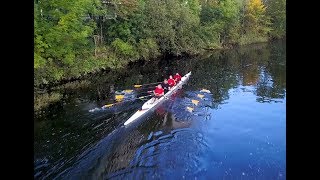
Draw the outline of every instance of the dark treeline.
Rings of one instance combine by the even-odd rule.
[[[34,61],[35,85],[46,84],[74,77],[76,78],[91,72],[96,72],[102,69],[118,69],[124,67],[130,62],[138,60],[151,60],[163,55],[172,55],[177,56],[186,54],[191,55],[199,53],[205,49],[215,49],[266,41],[276,38],[283,38],[286,34],[286,0],[270,0],[266,1],[256,0],[44,0],[34,0]]]

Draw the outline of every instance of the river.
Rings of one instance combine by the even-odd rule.
[[[286,41],[277,41],[270,43],[255,44],[235,49],[208,52],[199,57],[185,58],[178,58],[156,62],[151,61],[134,63],[126,70],[99,73],[91,76],[84,80],[50,90],[60,94],[62,98],[57,102],[36,113],[34,119],[34,179],[148,179],[152,178],[161,179],[286,179]],[[131,85],[161,81],[165,77],[178,71],[183,75],[192,70],[192,74],[187,84],[172,97],[148,116],[127,127],[122,126],[124,122],[137,110],[141,107],[145,100],[133,100],[120,103],[105,109],[100,109],[103,105],[114,102],[114,91],[134,89],[134,96],[147,94]],[[203,89],[209,90],[211,93],[200,91]]]

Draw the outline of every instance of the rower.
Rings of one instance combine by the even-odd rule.
[[[164,93],[167,93],[169,89],[168,80],[165,78],[161,85],[162,85],[163,89],[164,89]]]
[[[164,95],[164,90],[161,85],[160,83],[155,89],[154,91],[153,91],[155,96],[154,96],[153,100],[154,99],[152,103],[153,103],[162,96]]]
[[[168,83],[169,87],[169,91],[174,85],[175,87],[176,83],[171,74],[169,77]]]
[[[178,83],[181,79],[182,78],[180,74],[178,73],[177,72],[175,76],[174,74],[174,80]]]

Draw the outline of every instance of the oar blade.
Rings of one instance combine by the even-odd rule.
[[[143,96],[139,97],[139,99],[142,99],[147,97],[149,96]]]
[[[200,90],[200,92],[211,93],[210,90],[205,89],[201,89],[203,90]]]
[[[107,107],[111,107],[115,104],[107,104],[102,107],[109,108]]]
[[[134,91],[130,89],[127,90],[122,90],[126,93],[132,93]]]
[[[115,100],[118,102],[123,100],[124,99],[124,95],[115,95]]]
[[[185,108],[190,112],[193,112],[194,108],[190,107]]]
[[[192,103],[196,105],[198,105],[199,101],[197,100],[192,100]]]
[[[139,85],[134,85],[135,88],[138,88],[142,86],[146,86],[156,84],[163,83],[161,82],[156,82],[154,83],[145,84]]]
[[[205,96],[201,94],[197,94],[197,98],[198,97],[202,99],[202,98]]]
[[[141,99],[153,96],[153,93],[152,95],[148,95],[139,97],[136,99]]]

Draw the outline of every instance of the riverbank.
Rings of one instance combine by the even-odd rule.
[[[116,71],[120,71],[126,69],[133,63],[140,61],[153,61],[158,62],[162,59],[168,58],[195,57],[200,55],[207,51],[223,50],[232,49],[259,43],[264,43],[268,42],[268,38],[261,38],[257,39],[242,40],[242,42],[238,44],[227,44],[223,46],[208,47],[204,47],[196,53],[191,54],[185,53],[181,53],[181,55],[162,54],[152,59],[146,60],[142,59],[130,60],[123,59],[121,60],[112,59],[116,56],[112,56],[104,57],[102,53],[96,57],[93,56],[86,60],[77,61],[80,63],[75,64],[73,68],[67,67],[68,71],[65,77],[58,78],[58,80],[48,80],[44,78],[41,78],[41,74],[45,73],[47,69],[40,70],[35,72],[35,81],[34,85],[36,89],[40,89],[41,92],[46,89],[50,89],[53,87],[62,85],[67,83],[85,79],[89,76],[93,76],[98,73],[105,72]],[[90,66],[87,64],[91,62]],[[117,64],[114,62],[118,62]]]
[[[36,87],[34,90],[34,110],[38,111],[49,106],[50,104],[55,103],[62,99],[61,91],[68,90],[76,90],[80,88],[86,88],[90,86],[90,79],[94,78],[98,76],[105,76],[106,79],[100,79],[100,87],[97,87],[99,99],[103,99],[103,97],[108,96],[109,90],[104,88],[103,86],[108,84],[108,82],[115,81],[122,78],[125,71],[129,71],[132,69],[149,64],[145,68],[148,72],[148,68],[151,72],[153,67],[153,66],[157,64],[164,59],[168,60],[169,59],[174,60],[172,59],[191,58],[189,59],[197,58],[206,57],[206,54],[211,54],[216,52],[235,49],[239,48],[243,48],[252,46],[256,46],[259,44],[264,45],[269,43],[255,42],[257,43],[253,43],[240,46],[229,46],[229,47],[207,50],[202,51],[204,52],[193,55],[175,56],[169,56],[148,61],[144,60],[139,60],[130,62],[123,67],[114,69],[108,68],[109,69],[103,68],[87,73],[80,76],[73,77],[69,79],[66,79],[42,86],[42,88]],[[137,82],[132,82],[127,85],[133,84]],[[279,41],[284,41],[283,39]]]
[[[284,37],[286,33],[286,15],[285,0],[277,0],[264,2],[260,0],[238,1],[230,0],[209,2],[208,1],[184,3],[178,0],[166,1],[149,0],[151,1],[136,1],[129,3],[124,3],[115,8],[116,4],[103,2],[89,1],[73,3],[55,3],[51,1],[40,2],[34,1],[34,86],[44,89],[75,80],[84,79],[92,74],[103,71],[121,71],[127,68],[130,63],[140,60],[153,61],[166,58],[166,54],[173,56],[196,55],[200,54],[206,49],[223,49],[258,42],[265,42],[274,37]]]

